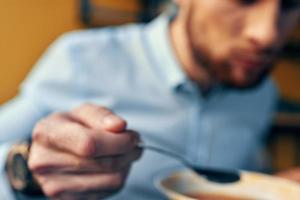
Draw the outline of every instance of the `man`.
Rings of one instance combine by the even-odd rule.
[[[277,54],[298,22],[300,14],[300,2],[295,0],[177,0],[178,12],[175,17],[161,16],[148,25],[131,25],[123,27],[70,33],[59,39],[38,63],[35,69],[23,85],[20,95],[2,108],[0,116],[0,131],[3,144],[1,148],[2,164],[12,148],[7,142],[32,136],[32,142],[29,157],[29,169],[47,197],[61,199],[99,199],[107,197],[111,199],[165,199],[154,187],[152,182],[161,175],[182,167],[181,163],[169,157],[145,150],[140,160],[134,164],[132,163],[141,156],[141,151],[136,145],[141,141],[164,148],[182,155],[193,165],[223,168],[255,169],[255,156],[262,144],[264,133],[271,121],[276,95],[275,85],[267,76]],[[1,189],[5,199],[13,198],[9,187],[6,172],[2,169]],[[123,191],[116,193],[124,186]]]

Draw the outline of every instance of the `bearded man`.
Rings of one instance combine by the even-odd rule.
[[[13,145],[16,140],[31,139],[28,161],[29,170],[46,197],[56,199],[83,199],[142,200],[164,199],[163,195],[158,192],[153,185],[153,180],[162,173],[167,173],[184,166],[173,158],[146,150],[141,157],[142,150],[136,146],[140,141],[167,149],[185,157],[192,165],[225,169],[257,169],[257,154],[263,145],[264,138],[273,116],[277,94],[276,87],[268,75],[280,50],[287,41],[290,34],[297,26],[300,16],[300,3],[296,0],[177,0],[177,13],[163,14],[149,24],[136,24],[118,27],[78,31],[66,34],[57,40],[40,60],[23,84],[19,95],[2,107],[0,114],[1,168],[1,195],[6,199],[32,197],[31,183],[22,191],[10,185],[9,171],[16,169],[23,169],[24,162],[8,162],[7,155],[12,155],[18,145]]]

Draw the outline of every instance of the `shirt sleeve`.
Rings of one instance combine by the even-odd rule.
[[[15,198],[8,183],[5,171],[5,163],[7,156],[7,154],[12,144],[19,140],[28,139],[31,135],[33,129],[36,123],[42,118],[52,112],[55,108],[50,104],[53,102],[57,102],[62,105],[63,98],[70,96],[72,90],[70,86],[74,85],[71,80],[73,73],[70,67],[67,49],[68,43],[70,37],[63,36],[51,45],[34,67],[32,71],[27,77],[21,86],[21,89],[19,95],[7,103],[0,107],[0,199],[5,199],[10,200]]]
[[[67,96],[70,90],[65,89],[72,84],[70,78],[72,75],[68,62],[66,48],[66,41],[65,36],[62,36],[48,48],[46,52],[39,60],[25,80],[21,85],[19,95],[15,98],[4,105],[0,107],[0,144],[12,140],[25,138],[30,136],[33,127],[37,120],[54,109],[49,103],[49,100],[59,101],[59,95],[63,96],[63,94]]]
[[[64,35],[59,38],[50,46],[46,52],[41,58],[22,84],[21,87],[21,92],[30,97],[40,102],[51,109],[59,110],[58,108],[69,104],[75,96],[80,87],[78,85],[78,74],[80,74],[78,67],[76,67],[77,52],[76,37],[75,38],[76,33],[69,33]]]
[[[46,110],[37,103],[30,99],[20,96],[14,99],[5,105],[1,107],[0,112],[0,166],[0,199],[14,199],[13,193],[7,179],[5,171],[5,164],[8,152],[11,146],[11,144],[18,140],[29,138],[35,123],[46,114]]]

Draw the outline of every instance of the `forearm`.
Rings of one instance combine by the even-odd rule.
[[[15,199],[15,195],[10,185],[5,168],[7,157],[12,145],[18,142],[31,137],[31,133],[34,126],[37,121],[45,115],[46,109],[40,105],[35,101],[29,98],[25,98],[24,96],[19,96],[4,105],[0,107],[0,171],[0,199],[9,199],[7,200]]]

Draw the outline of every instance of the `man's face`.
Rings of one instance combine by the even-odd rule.
[[[203,66],[205,66],[213,78],[221,83],[240,88],[250,87],[260,82],[270,70],[276,56],[278,52],[286,42],[290,34],[299,23],[300,7],[300,0],[178,0],[180,9],[186,16],[185,27],[187,31],[189,42],[192,48],[192,52],[195,59]]]

